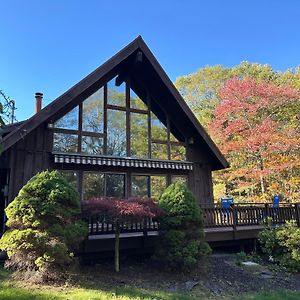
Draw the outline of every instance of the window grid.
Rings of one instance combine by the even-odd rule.
[[[151,96],[147,92],[147,110],[132,107],[130,101],[131,88],[130,87],[130,80],[125,80],[125,106],[115,105],[108,102],[108,84],[103,85],[103,94],[102,92],[103,102],[103,132],[83,131],[83,103],[78,104],[78,130],[62,128],[52,128],[55,133],[73,134],[78,136],[78,144],[77,151],[80,153],[84,153],[82,145],[82,137],[95,137],[103,140],[102,147],[102,153],[107,156],[108,152],[108,110],[117,111],[122,111],[126,112],[126,156],[130,158],[132,153],[131,136],[131,113],[147,115],[147,128],[148,150],[148,158],[153,158],[152,145],[159,144],[166,145],[167,152],[166,159],[171,161],[172,157],[171,148],[172,145],[185,147],[185,143],[172,140],[170,129],[170,119],[166,113],[166,139],[156,139],[152,137],[152,133],[151,100],[152,102]]]

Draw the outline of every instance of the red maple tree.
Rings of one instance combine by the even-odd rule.
[[[223,173],[227,180],[227,184],[235,186],[236,191],[246,192],[250,195],[267,195],[273,182],[280,179],[284,173],[299,167],[299,126],[293,120],[293,115],[292,111],[295,105],[299,104],[300,94],[299,90],[287,85],[278,86],[267,82],[259,82],[250,78],[233,78],[228,81],[219,92],[221,101],[215,110],[215,118],[209,125],[209,129],[218,142],[221,150],[226,156],[231,164],[231,168]],[[290,113],[286,114],[289,109]]]

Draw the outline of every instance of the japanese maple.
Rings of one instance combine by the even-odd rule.
[[[114,224],[115,232],[115,269],[118,273],[120,269],[119,265],[119,242],[121,226],[122,222],[139,222],[143,223],[145,219],[149,218],[153,218],[162,215],[163,211],[159,208],[153,200],[148,198],[138,198],[122,199],[106,197],[101,197],[88,200],[82,202],[82,209],[83,215],[90,217],[91,216],[97,216],[101,218]]]

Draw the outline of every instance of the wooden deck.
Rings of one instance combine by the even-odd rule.
[[[283,226],[287,221],[294,220],[300,225],[300,206],[296,204],[283,205],[276,208],[268,204],[260,204],[258,205],[235,206],[229,209],[215,208],[203,208],[205,240],[208,242],[220,242],[244,240],[257,238],[258,233],[263,229],[263,224],[269,217],[272,221],[273,226]],[[153,248],[158,241],[159,227],[159,222],[148,218],[144,223],[123,223],[121,228],[120,243],[121,249],[146,248]],[[113,224],[106,222],[95,217],[89,219],[89,237],[85,244],[85,252],[111,251],[114,246],[114,235],[115,229]]]

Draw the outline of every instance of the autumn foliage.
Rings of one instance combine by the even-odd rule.
[[[156,205],[152,199],[146,198],[138,198],[122,199],[107,197],[101,197],[88,200],[82,202],[82,209],[83,215],[90,216],[96,215],[101,216],[114,221],[139,221],[145,218],[152,218],[162,214],[162,210]]]
[[[299,104],[300,90],[288,85],[276,85],[270,82],[260,81],[247,77],[242,79],[236,77],[227,81],[219,91],[220,102],[216,107],[213,120],[208,126],[210,131],[216,140],[221,150],[230,162],[231,168],[222,172],[222,176],[228,189],[241,195],[251,196],[251,199],[265,200],[275,193],[281,193],[288,199],[293,200],[300,196],[297,190],[297,171],[300,167],[299,154],[299,146],[300,134],[298,120],[299,116],[295,115],[294,112]]]
[[[152,218],[157,217],[163,215],[163,210],[156,205],[152,199],[146,198],[138,198],[122,199],[107,197],[101,197],[88,200],[82,202],[82,212],[84,216],[88,217],[92,216],[96,216],[106,221],[110,222],[114,225],[115,231],[115,271],[119,273],[120,267],[120,238],[121,224],[124,222],[143,222],[147,218]]]

